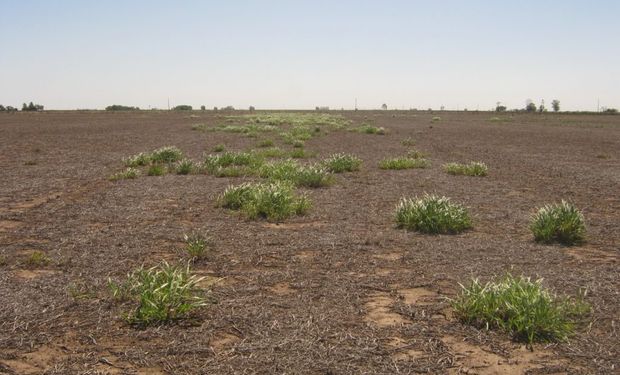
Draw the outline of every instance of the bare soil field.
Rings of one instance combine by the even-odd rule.
[[[122,158],[168,145],[178,146],[187,156],[199,161],[219,143],[231,150],[248,150],[267,134],[254,138],[235,133],[192,130],[194,124],[213,126],[226,122],[222,112],[53,112],[0,114],[0,373],[15,374],[460,374],[610,374],[619,372],[620,134],[620,116],[552,114],[500,114],[484,112],[337,112],[358,125],[367,121],[388,131],[383,135],[337,130],[306,140],[305,150],[316,153],[310,162],[337,152],[351,153],[363,160],[361,171],[337,175],[333,186],[305,190],[313,204],[307,214],[278,223],[248,219],[215,204],[225,187],[252,179],[243,177],[217,177],[205,174],[149,176],[111,182],[109,176],[123,169]],[[470,327],[455,319],[449,302],[473,276],[485,280],[507,272],[544,279],[544,285],[559,294],[575,296],[582,292],[593,310],[568,343],[534,344],[532,351],[501,332]],[[130,306],[112,299],[107,279],[121,279],[138,266],[151,266],[163,261],[188,263],[182,235],[199,230],[211,236],[213,246],[206,259],[192,263],[194,273],[207,277],[203,283],[211,302],[187,320],[137,329],[121,317]],[[401,197],[416,197],[427,192],[447,196],[467,206],[473,216],[473,229],[457,235],[427,235],[395,228],[394,209]],[[583,210],[587,225],[587,242],[577,247],[535,243],[527,224],[538,206],[567,199]],[[401,142],[409,136],[433,164],[428,169],[380,170],[379,161],[408,152]],[[488,177],[451,176],[440,168],[445,162],[483,161],[489,167]],[[38,250],[50,261],[33,265],[28,258]],[[293,148],[272,137],[281,149]]]

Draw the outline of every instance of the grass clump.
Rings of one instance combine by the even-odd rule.
[[[145,166],[151,163],[151,154],[147,153],[142,152],[142,153],[137,154],[124,159],[123,158],[123,163],[128,167],[134,167]]]
[[[182,175],[187,175],[191,173],[195,170],[195,166],[194,162],[190,159],[182,159],[175,164],[175,170],[177,174]]]
[[[129,167],[123,171],[116,173],[111,176],[110,176],[109,180],[114,181],[125,179],[134,179],[138,177],[139,173],[138,169],[131,167]]]
[[[150,166],[147,172],[147,175],[150,176],[161,176],[166,174],[166,168],[163,166],[158,164],[154,164]]]
[[[488,175],[488,168],[486,164],[481,162],[470,162],[469,164],[453,163],[447,163],[443,165],[443,169],[449,174],[454,175],[463,175],[480,177]]]
[[[425,159],[414,158],[404,157],[399,157],[397,158],[385,159],[380,162],[379,167],[381,169],[398,170],[420,168],[428,168],[431,164]]]
[[[174,146],[167,146],[160,148],[151,152],[150,157],[152,163],[172,163],[181,160],[183,157],[182,151]]]
[[[251,152],[225,152],[220,154],[206,156],[205,160],[202,166],[207,173],[214,175],[217,177],[234,177],[253,174],[256,169],[264,162],[262,156],[257,153]]]
[[[536,241],[544,243],[548,243],[557,242],[566,245],[572,245],[584,242],[586,233],[585,222],[583,215],[573,204],[562,200],[560,204],[552,204],[546,205],[539,209],[533,216],[531,220],[530,227]]]
[[[261,157],[264,158],[280,158],[285,156],[286,152],[278,147],[270,147],[268,148],[263,149],[255,151],[254,151],[256,155]]]
[[[45,266],[49,264],[51,260],[50,259],[44,252],[38,250],[33,252],[27,257],[25,262],[27,266],[32,267],[41,267]]]
[[[407,156],[408,158],[417,159],[423,159],[427,157],[428,156],[424,153],[415,149],[411,149],[407,152]]]
[[[367,134],[383,135],[387,134],[385,128],[381,127],[376,127],[368,124],[364,124],[361,126],[353,129],[356,131],[360,133]]]
[[[542,286],[542,280],[531,281],[529,277],[514,277],[509,274],[497,280],[482,284],[476,279],[472,280],[470,284],[462,287],[462,292],[452,303],[458,318],[465,323],[488,329],[498,329],[508,333],[516,340],[524,341],[530,345],[535,342],[564,341],[573,333],[577,318],[588,313],[589,307],[581,301],[572,301],[567,298],[558,298]]]
[[[415,145],[415,141],[412,137],[408,137],[400,141],[402,145],[407,147],[411,147]]]
[[[198,233],[194,233],[190,234],[184,234],[184,240],[186,244],[185,249],[188,254],[194,259],[201,259],[205,257],[207,253],[208,249],[209,243],[208,239],[204,236]]]
[[[290,153],[290,157],[296,159],[301,159],[306,158],[311,156],[306,152],[304,148],[294,148]]]
[[[396,209],[396,222],[398,227],[425,233],[434,234],[454,234],[459,233],[472,227],[472,223],[467,210],[464,206],[451,202],[449,198],[426,194],[424,197],[411,199],[405,198],[401,199]]]
[[[311,204],[306,195],[296,196],[294,193],[291,185],[283,182],[274,182],[272,183],[247,183],[237,186],[231,186],[225,190],[218,200],[221,206],[233,210],[240,210],[250,219],[265,218],[271,221],[277,221],[285,219],[295,215],[302,215],[306,213]]]
[[[433,117],[432,116],[431,122],[434,123],[441,121],[441,117],[437,116]]]
[[[273,147],[274,145],[274,144],[273,140],[269,139],[265,139],[258,142],[257,146],[261,148]]]
[[[335,173],[339,173],[355,171],[359,170],[362,162],[362,160],[355,156],[350,154],[338,153],[330,156],[322,161],[322,165],[330,172]]]
[[[327,186],[331,184],[333,180],[332,176],[325,168],[320,165],[303,166],[292,160],[282,161],[263,165],[259,171],[259,175],[264,178],[268,178],[274,181],[287,181],[296,186],[315,188]]]
[[[206,301],[198,290],[197,285],[202,279],[192,274],[189,265],[185,267],[172,265],[164,262],[159,265],[148,269],[140,268],[129,274],[125,282],[118,284],[109,280],[108,284],[114,298],[136,301],[138,306],[124,316],[130,324],[142,326],[161,324],[180,319],[195,309],[206,305]]]
[[[215,146],[214,145],[213,152],[217,153],[225,151],[226,148],[224,144],[219,144]]]

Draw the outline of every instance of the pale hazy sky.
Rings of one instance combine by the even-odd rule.
[[[356,97],[360,108],[377,108],[384,102],[391,108],[492,108],[498,100],[510,108],[523,107],[527,97],[537,102],[559,99],[563,109],[595,109],[599,98],[602,106],[620,107],[620,0],[582,1],[343,1],[234,1],[188,1],[0,0],[0,104],[17,106],[31,100],[53,109],[100,108],[113,104],[165,108],[169,97],[171,105],[186,104],[194,105],[275,108],[353,107]]]

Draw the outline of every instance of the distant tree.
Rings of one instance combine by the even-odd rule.
[[[137,107],[121,105],[114,104],[114,105],[107,106],[105,109],[107,111],[126,111],[139,110],[139,108]]]
[[[618,109],[614,108],[603,108],[602,111],[603,113],[610,114],[616,114],[618,113]]]
[[[25,103],[23,103],[22,107],[22,111],[28,111],[28,105]]]
[[[232,106],[225,106],[227,107],[223,107],[222,110],[227,111],[233,111],[236,109]]]
[[[0,105],[0,112],[5,112],[6,110],[6,108],[2,105]]]
[[[216,106],[214,106],[213,111],[218,111],[218,107]]]
[[[319,111],[320,109],[319,105],[318,107],[317,105],[315,108],[316,111]]]
[[[6,107],[6,111],[10,113],[11,112],[16,112],[17,110],[17,108],[16,107],[8,106]]]
[[[551,104],[554,112],[559,112],[560,108],[560,101],[556,99],[554,99]]]
[[[384,110],[387,110],[388,108],[387,104],[383,103],[385,104],[382,104],[381,108]]]
[[[546,109],[544,100],[545,99],[541,100],[541,104],[539,106],[538,111],[541,113],[546,112]]]
[[[445,110],[445,106],[441,105],[443,106],[440,106],[440,110],[443,111]]]
[[[205,111],[206,109],[205,105],[202,105],[201,107],[201,111]]]
[[[190,105],[178,105],[174,107],[171,109],[178,111],[189,111],[193,110],[193,107]]]
[[[536,106],[531,99],[527,99],[526,101],[526,105],[525,110],[528,112],[536,112]]]
[[[250,112],[254,112],[255,111],[255,107],[254,106],[250,106],[249,109]]]
[[[507,107],[501,104],[502,103],[498,101],[497,103],[496,101],[496,106],[495,111],[498,112],[505,112],[507,109]]]

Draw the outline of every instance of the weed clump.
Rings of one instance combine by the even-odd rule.
[[[214,175],[217,177],[234,177],[252,174],[263,163],[263,159],[259,154],[251,152],[226,152],[216,155],[207,155],[202,166],[207,173]]]
[[[217,153],[225,151],[226,148],[224,144],[218,144],[213,148],[213,152],[215,152]]]
[[[225,190],[218,200],[221,206],[233,210],[239,210],[243,213],[250,219],[264,218],[271,221],[277,221],[285,219],[295,215],[302,215],[306,213],[311,204],[308,198],[304,195],[296,196],[290,184],[281,182],[276,182],[272,183],[247,183],[237,186],[231,186]]]
[[[183,157],[182,151],[174,146],[166,146],[153,151],[150,155],[151,163],[172,163],[181,160]]]
[[[322,161],[322,165],[330,172],[335,173],[339,173],[355,171],[359,170],[362,162],[362,160],[353,155],[342,153],[338,153],[330,156]]]
[[[27,258],[25,262],[27,266],[32,267],[41,267],[45,266],[49,264],[51,260],[50,259],[44,252],[40,251],[33,251]]]
[[[135,167],[144,166],[148,165],[151,161],[151,154],[142,152],[133,156],[123,159],[123,163],[128,167]]]
[[[125,315],[125,319],[131,324],[142,326],[167,323],[184,317],[195,309],[206,305],[206,301],[197,288],[197,284],[202,280],[191,273],[189,265],[185,267],[172,265],[164,262],[159,265],[148,269],[140,268],[129,274],[126,281],[119,284],[109,280],[108,284],[113,296],[118,299],[136,301],[138,306]]]
[[[365,134],[385,135],[387,130],[383,127],[376,127],[368,124],[364,124],[361,126],[353,129],[354,131]]]
[[[198,233],[194,233],[190,234],[184,234],[184,240],[186,244],[185,248],[187,253],[194,259],[201,259],[205,257],[207,253],[209,245],[209,240],[204,236]]]
[[[258,142],[257,146],[261,148],[273,147],[274,145],[274,144],[273,140],[269,139],[265,139],[259,142]]]
[[[459,204],[451,202],[449,198],[426,194],[424,197],[411,199],[403,198],[397,206],[395,218],[398,227],[425,233],[434,234],[454,234],[462,232],[472,227],[472,223],[470,217],[466,208]]]
[[[134,179],[138,177],[139,173],[137,169],[132,167],[128,167],[123,171],[116,173],[109,177],[109,180],[114,181],[125,179]]]
[[[163,166],[158,164],[154,164],[150,166],[147,172],[147,175],[150,176],[161,176],[166,174],[166,168]]]
[[[379,167],[380,169],[397,170],[409,169],[420,168],[427,168],[430,166],[430,162],[426,159],[405,157],[399,157],[397,158],[385,159],[380,162]]]
[[[514,339],[528,343],[552,341],[564,341],[573,333],[577,318],[587,313],[590,309],[585,303],[578,301],[572,301],[567,298],[558,298],[542,286],[542,280],[531,281],[529,277],[514,277],[509,274],[500,279],[483,284],[477,279],[472,280],[468,286],[462,286],[462,293],[451,302],[458,318],[465,323],[489,329],[499,329],[511,335]]]
[[[175,167],[174,167],[177,174],[182,175],[187,175],[191,173],[195,168],[194,162],[190,159],[182,159],[176,163]]]
[[[481,162],[470,162],[469,164],[451,163],[447,163],[443,165],[443,169],[449,174],[454,175],[461,175],[481,177],[486,176],[488,172],[488,168],[486,164]]]
[[[320,165],[316,165],[304,166],[299,164],[292,160],[287,160],[278,162],[266,164],[261,167],[259,171],[259,176],[270,179],[274,181],[287,181],[296,186],[315,188],[327,186],[331,184],[333,180],[332,176],[325,168]]]
[[[548,243],[557,242],[566,245],[573,245],[585,241],[586,229],[583,214],[572,204],[562,200],[560,204],[554,204],[546,205],[539,209],[532,217],[530,227],[536,241],[544,243]]]
[[[415,145],[415,141],[412,137],[408,137],[400,141],[402,145],[407,147],[411,147]]]

